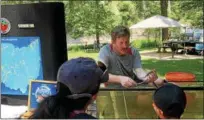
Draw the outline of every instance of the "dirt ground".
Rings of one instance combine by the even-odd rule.
[[[162,53],[158,53],[157,50],[152,50],[150,51],[144,51],[140,52],[141,57],[144,58],[151,58],[161,60],[174,60],[189,59],[204,59],[204,56],[198,55],[181,54],[180,53],[179,54],[175,54],[173,59],[172,57],[172,55],[171,51],[167,51],[166,53],[160,52]]]

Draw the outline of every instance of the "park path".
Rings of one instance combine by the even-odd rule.
[[[148,51],[141,51],[140,53],[142,58],[149,58],[161,60],[175,60],[190,59],[203,59],[204,57],[200,55],[196,55],[182,54],[175,54],[173,59],[172,57],[172,53],[168,51],[169,52],[163,53],[157,53],[157,50],[150,50]]]

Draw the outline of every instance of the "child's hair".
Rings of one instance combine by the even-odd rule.
[[[162,110],[165,117],[168,118],[174,117],[175,118],[180,118],[183,113],[186,106],[186,96],[184,91],[179,86],[169,83],[164,85],[155,91],[153,98],[155,104],[158,108]]]

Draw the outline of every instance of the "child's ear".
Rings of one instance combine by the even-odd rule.
[[[97,94],[96,94],[92,96],[92,99],[96,100],[97,96]]]
[[[158,113],[158,107],[154,104],[156,103],[152,103],[152,105],[156,113]]]
[[[152,105],[156,113],[159,117],[159,118],[164,119],[165,118],[163,114],[163,111],[154,104],[156,103],[152,103]]]

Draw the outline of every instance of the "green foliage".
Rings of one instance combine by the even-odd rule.
[[[84,45],[71,45],[73,46],[68,46],[68,51],[73,51],[78,52],[76,51],[81,51],[86,48],[85,47]]]
[[[24,0],[19,0],[17,1],[13,0],[15,1],[12,0],[10,1],[1,1],[1,5],[11,5],[20,4],[33,3],[38,3],[40,1],[32,0],[26,0],[28,1]]]
[[[68,46],[68,51],[78,52],[79,51],[87,51],[85,52],[93,51],[99,51],[96,49],[97,50],[94,49],[94,45],[92,44],[90,44],[86,46],[84,45],[74,45]],[[107,43],[103,43],[102,45],[101,43],[101,47],[105,45]]]
[[[160,1],[148,1],[145,0],[141,1],[134,1],[133,3],[135,7],[135,9],[137,12],[137,16],[139,20],[142,20],[150,17],[156,15],[160,14]]]
[[[120,23],[118,24],[128,26],[132,24],[131,20],[132,21],[133,21],[137,18],[135,18],[136,13],[135,15],[134,5],[130,3],[132,2],[129,1],[126,1],[118,3],[118,9],[120,17]]]
[[[181,22],[192,26],[192,27],[203,28],[203,1],[198,1],[190,0],[188,1],[172,1],[171,4],[172,8],[171,6],[171,14],[168,15],[176,20],[181,21]]]
[[[132,0],[128,1],[113,1],[109,0],[107,1],[103,1],[95,0],[97,1],[89,0],[80,1],[76,0],[70,0],[68,1],[62,1],[65,5],[66,30],[69,35],[74,39],[85,36],[94,36],[92,35],[100,36],[105,34],[109,34],[112,28],[117,25],[124,25],[129,27],[132,25],[152,16],[157,15],[161,13],[161,9],[160,2],[162,1],[145,1],[147,0],[135,1]],[[167,12],[169,17],[179,21],[182,23],[192,25],[190,26],[196,27],[203,28],[203,1],[195,0],[181,1],[177,0],[168,2],[168,6],[172,10]],[[36,1],[34,0],[24,1],[2,1],[2,4],[18,4],[29,3],[48,2],[50,1],[40,0]],[[52,2],[56,1],[58,2],[61,0],[53,0]],[[150,34],[154,33],[154,30],[152,30]]]
[[[145,39],[141,39],[139,40],[135,40],[131,42],[131,46],[132,46],[138,49],[149,49],[156,48],[158,44],[156,39],[156,42],[155,39],[151,39],[149,40]]]
[[[104,2],[100,1],[68,1],[66,4],[66,20],[67,32],[72,36],[70,37],[77,38],[83,36],[87,36],[97,34],[95,33],[103,34],[109,32],[112,27],[112,23],[113,21],[111,15],[112,17],[112,14],[109,9],[110,9]]]

